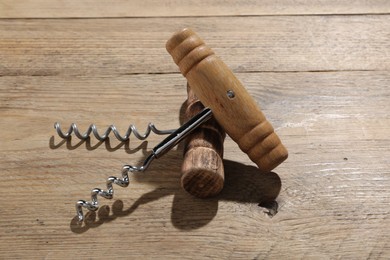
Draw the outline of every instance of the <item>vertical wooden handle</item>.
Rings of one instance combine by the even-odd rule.
[[[185,139],[184,150],[184,160],[182,166],[182,172],[183,174],[181,179],[182,187],[191,194],[197,197],[204,198],[214,196],[218,194],[222,190],[224,181],[224,171],[222,159],[223,155],[223,143],[226,135],[224,131],[214,118],[212,118],[195,130]],[[185,120],[188,120],[204,109],[203,105],[196,96],[189,85],[187,83],[187,88],[188,98],[185,105]]]
[[[204,105],[211,108],[214,116],[218,122],[232,139],[237,142],[241,150],[248,154],[249,158],[256,163],[260,170],[266,172],[270,171],[282,162],[288,157],[288,152],[274,131],[272,125],[268,122],[256,103],[233,73],[223,61],[218,57],[214,53],[210,48],[206,46],[202,39],[190,29],[185,29],[171,36],[165,47],[179,67],[182,74],[186,77],[188,82],[196,95]]]

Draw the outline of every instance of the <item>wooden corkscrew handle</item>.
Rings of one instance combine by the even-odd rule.
[[[241,150],[247,154],[252,161],[256,163],[260,170],[265,172],[269,172],[285,160],[288,156],[288,152],[274,131],[272,125],[268,122],[253,98],[249,94],[245,88],[228,67],[210,48],[206,46],[202,39],[194,32],[190,29],[184,29],[176,33],[169,39],[166,45],[166,49],[170,54],[196,95],[205,106],[211,108],[213,115],[226,132],[239,146]]]
[[[184,160],[182,166],[182,174],[181,183],[183,188],[190,194],[200,198],[215,196],[222,190],[224,182],[224,169],[222,160],[223,156],[223,143],[226,135],[225,132],[213,117],[193,131],[185,140],[184,147]],[[185,104],[184,120],[187,121],[204,109],[203,105],[194,93],[188,83],[187,88],[188,98]]]

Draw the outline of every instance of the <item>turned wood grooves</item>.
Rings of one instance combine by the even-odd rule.
[[[224,169],[222,160],[223,156],[223,144],[226,134],[222,128],[213,117],[195,130],[185,139],[184,148],[184,160],[182,166],[182,174],[181,182],[182,186],[186,191],[195,196],[201,198],[211,197],[216,195],[222,190],[224,181]],[[203,105],[196,96],[189,85],[187,83],[187,88],[188,98],[185,104],[185,109],[184,120],[188,120],[204,109]]]
[[[272,125],[268,122],[253,98],[249,94],[244,87],[224,62],[214,54],[212,50],[206,46],[202,39],[190,29],[184,29],[176,33],[167,41],[166,48],[179,68],[182,74],[186,77],[189,84],[194,92],[205,106],[211,108],[216,119],[230,137],[237,142],[241,150],[245,152],[253,162],[255,162],[261,171],[265,172],[269,172],[285,160],[288,156],[288,152],[274,131]]]

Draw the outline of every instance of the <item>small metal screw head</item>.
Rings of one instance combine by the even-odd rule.
[[[228,98],[232,99],[236,96],[235,95],[234,91],[230,90],[228,90],[227,93]]]

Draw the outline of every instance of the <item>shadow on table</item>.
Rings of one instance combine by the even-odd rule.
[[[219,201],[234,201],[240,203],[254,203],[269,210],[265,212],[271,217],[277,212],[277,204],[275,200],[279,193],[281,188],[281,181],[278,175],[274,172],[268,173],[261,173],[255,166],[249,166],[233,161],[224,160],[225,172],[225,181],[224,188],[218,196],[208,199],[199,199],[192,196],[187,193],[179,187],[174,190],[160,187],[150,192],[144,194],[139,198],[129,207],[125,207],[124,202],[116,199],[111,208],[106,205],[100,207],[97,212],[88,211],[85,215],[85,219],[84,223],[79,224],[76,216],[71,220],[70,227],[71,231],[75,233],[82,233],[87,231],[88,229],[97,227],[105,223],[110,222],[120,217],[130,216],[138,207],[151,202],[156,201],[165,196],[174,195],[171,213],[171,221],[174,226],[181,230],[193,230],[207,225],[217,214]],[[177,176],[177,183],[180,184],[180,176]],[[164,162],[157,162],[154,164],[163,164]],[[135,178],[143,178],[139,176]]]

